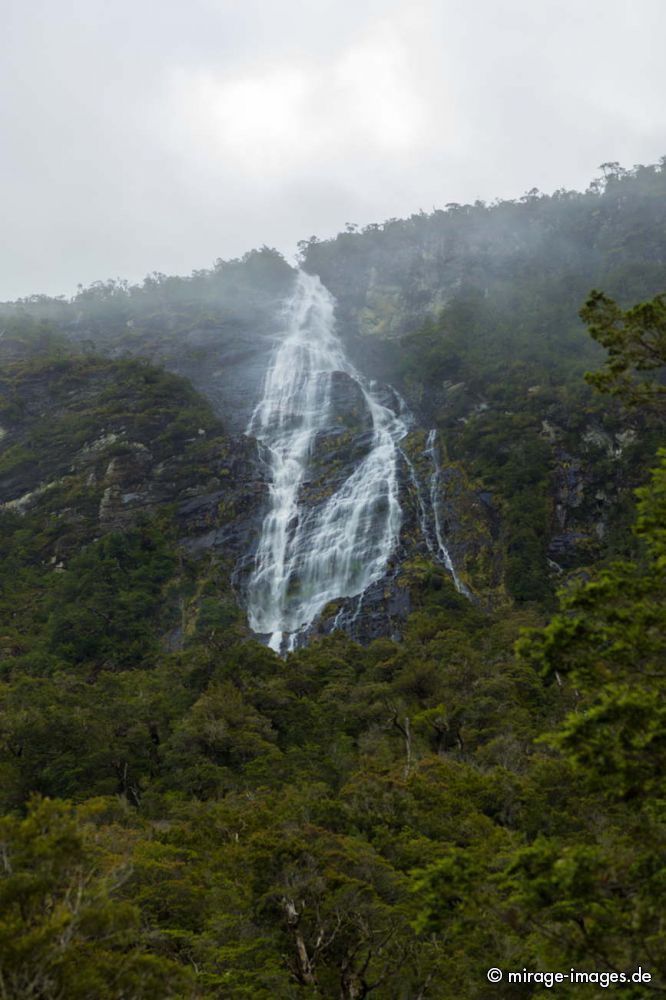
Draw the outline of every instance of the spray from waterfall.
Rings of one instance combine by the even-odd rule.
[[[415,491],[420,529],[430,553],[448,569],[459,592],[470,595],[456,573],[444,539],[439,508],[440,469],[435,430],[429,433],[425,450],[433,465],[428,492],[420,483],[416,467],[400,445],[414,421],[405,401],[393,391],[390,404],[373,382],[366,382],[348,359],[335,329],[333,298],[317,277],[299,271],[284,313],[284,330],[274,351],[264,380],[262,397],[252,415],[246,432],[258,438],[270,470],[269,509],[264,519],[247,592],[249,624],[255,632],[266,637],[271,648],[281,653],[294,649],[326,605],[335,599],[358,598],[352,615],[342,608],[334,622],[349,625],[359,614],[366,589],[384,576],[399,539],[402,517],[399,499],[400,465],[403,461]],[[317,449],[322,440],[334,440],[341,431],[335,397],[335,380],[342,376],[352,386],[364,412],[362,424],[370,429],[367,450],[341,482],[337,480],[328,496],[303,501],[316,461]]]
[[[334,300],[317,277],[299,272],[285,312],[285,333],[275,350],[264,382],[263,393],[247,428],[264,447],[271,473],[270,508],[264,520],[253,571],[248,584],[248,612],[251,629],[268,637],[269,645],[277,651],[292,650],[328,601],[362,594],[372,583],[382,578],[398,540],[402,516],[399,502],[398,445],[407,432],[406,422],[383,403],[351,364],[334,329]],[[357,386],[372,431],[368,452],[329,497],[307,506],[300,499],[319,436],[340,430],[334,425],[333,376],[341,372]]]

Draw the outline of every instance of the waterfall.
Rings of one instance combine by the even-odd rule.
[[[360,595],[374,582],[382,578],[398,540],[401,523],[399,498],[398,447],[408,429],[405,420],[381,401],[375,387],[367,384],[346,356],[334,325],[334,300],[317,277],[299,271],[291,298],[285,308],[285,331],[275,349],[264,381],[262,397],[250,419],[247,431],[261,442],[270,468],[270,506],[263,523],[254,566],[248,585],[248,612],[251,629],[269,637],[269,645],[277,651],[290,650],[329,601]],[[369,431],[368,449],[349,475],[327,496],[307,505],[301,501],[319,438],[340,432],[335,422],[334,379],[341,372],[355,386]]]
[[[460,579],[457,574],[447,547],[444,541],[439,508],[440,482],[440,463],[436,445],[437,431],[433,429],[428,432],[425,453],[429,456],[433,467],[430,480],[430,501],[432,509],[437,547],[435,554],[450,572],[457,590],[467,597],[471,597],[470,591]]]

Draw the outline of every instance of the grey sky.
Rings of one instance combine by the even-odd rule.
[[[139,281],[148,272],[186,273],[265,243],[292,255],[298,238],[333,235],[348,221],[363,224],[459,201],[519,196],[530,188],[585,187],[602,161],[654,162],[666,152],[666,62],[663,58],[666,2],[659,0],[207,0],[0,0],[1,253],[0,300],[37,292],[72,294],[77,283],[120,276]]]

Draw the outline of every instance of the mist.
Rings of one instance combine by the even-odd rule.
[[[229,0],[198,0],[191,5],[67,0],[57,5],[5,3],[0,117],[5,140],[0,172],[3,195],[1,299],[37,293],[72,295],[78,285],[119,275],[135,282],[151,271],[185,274],[266,243],[291,258],[300,239],[332,236],[350,222],[365,224],[457,202],[519,196],[528,189],[584,188],[603,161],[654,162],[663,151],[666,68],[655,40],[663,36],[666,14],[660,0],[573,3],[510,1],[501,7],[486,0],[402,3],[295,2],[277,6],[261,0],[240,5]]]

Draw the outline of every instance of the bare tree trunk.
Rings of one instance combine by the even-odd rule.
[[[282,904],[288,927],[294,939],[297,960],[296,971],[298,980],[304,985],[316,986],[316,981],[313,964],[308,954],[304,939],[299,927],[300,915],[293,900],[283,898]]]

